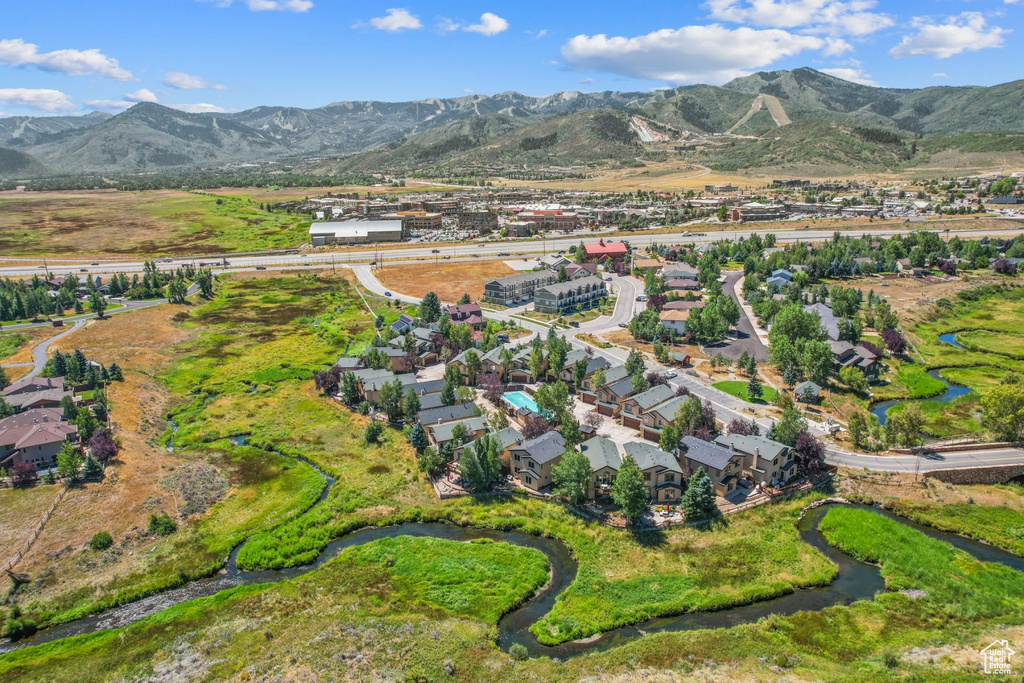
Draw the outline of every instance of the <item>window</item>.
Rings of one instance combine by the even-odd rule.
[[[514,456],[514,461],[516,462],[520,462],[520,456],[517,452]]]
[[[528,484],[532,484],[533,482],[532,478],[528,476],[526,476],[525,479],[525,483]]]
[[[664,476],[664,481],[667,482],[673,482],[675,481],[675,477],[673,473],[669,473]]]
[[[645,481],[649,481],[650,479],[650,472],[644,472],[644,479]]]

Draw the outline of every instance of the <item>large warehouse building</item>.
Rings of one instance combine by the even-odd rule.
[[[309,233],[313,247],[336,244],[359,244],[379,242],[400,241],[404,238],[403,224],[401,220],[379,220],[375,221],[331,221],[314,223],[310,226]]]

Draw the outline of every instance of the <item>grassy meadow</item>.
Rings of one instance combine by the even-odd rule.
[[[140,192],[89,191],[69,192],[0,193],[0,252],[10,256],[32,256],[39,255],[76,257],[106,255],[182,255],[297,247],[308,240],[308,221],[288,213],[262,211],[248,195],[163,190]]]

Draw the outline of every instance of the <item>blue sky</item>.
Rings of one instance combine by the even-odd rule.
[[[635,3],[563,0],[502,2],[353,2],[334,0],[8,0],[0,24],[0,115],[76,114],[94,110],[117,112],[138,101],[155,101],[189,111],[233,111],[259,105],[314,107],[341,100],[405,100],[514,90],[535,96],[570,90],[641,90],[695,83],[720,84],[748,72],[809,66],[850,80],[892,87],[977,84],[990,85],[1021,78],[1018,34],[1024,33],[1024,0],[720,0]]]

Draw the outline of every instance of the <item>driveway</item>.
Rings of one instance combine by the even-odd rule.
[[[740,317],[733,336],[720,342],[703,346],[708,355],[720,354],[724,357],[736,361],[745,352],[749,355],[753,355],[759,363],[765,362],[768,356],[767,351],[757,334],[754,326],[743,306],[735,287],[744,276],[742,272],[729,272],[726,276],[723,286],[723,292],[729,294],[740,308]]]

